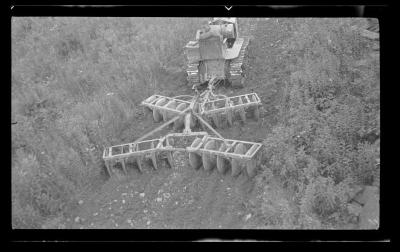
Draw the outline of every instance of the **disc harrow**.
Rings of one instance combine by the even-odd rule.
[[[167,121],[168,119],[173,117],[173,116],[178,114],[186,108],[190,106],[191,102],[180,99],[172,98],[160,95],[153,95],[148,98],[142,102],[146,112],[150,112],[153,114],[153,118],[155,122]]]
[[[174,168],[173,152],[178,151],[183,151],[187,153],[190,166],[197,171],[201,166],[207,171],[211,171],[216,168],[220,174],[225,174],[230,167],[232,176],[236,176],[242,172],[246,171],[246,173],[249,177],[253,177],[256,173],[256,167],[260,159],[260,149],[263,144],[238,140],[226,139],[211,136],[206,132],[193,132],[188,134],[182,133],[172,133],[160,138],[113,146],[105,149],[103,157],[107,168],[110,174],[112,174],[111,167],[117,163],[121,163],[124,172],[127,173],[126,166],[127,161],[135,163],[139,171],[143,173],[143,162],[149,162],[157,171],[160,160],[165,159],[171,168]]]
[[[233,126],[233,121],[239,118],[245,124],[248,118],[252,118],[257,122],[259,118],[259,108],[261,105],[261,101],[256,93],[250,93],[231,97],[225,97],[213,99],[207,97],[201,101],[196,102],[194,105],[194,111],[204,117],[209,122],[213,122],[214,126],[221,129],[225,124],[229,127]],[[191,101],[186,101],[182,99],[172,98],[159,95],[153,95],[142,102],[142,104],[147,112],[152,112],[154,121],[157,122],[163,121],[165,122],[177,115],[185,109],[191,106]],[[180,130],[184,125],[184,118],[182,117],[174,123],[174,130]],[[199,123],[192,117],[190,125],[191,129]]]
[[[259,106],[261,106],[261,102],[260,99],[256,93],[251,93],[249,94],[240,95],[232,97],[226,97],[226,98],[207,101],[201,104],[200,109],[200,114],[203,115],[214,122],[214,125],[218,128],[222,127],[222,121],[226,121],[226,122],[229,127],[232,126],[234,120],[238,114],[242,122],[246,123],[246,118],[254,118],[257,122],[259,118]]]
[[[158,146],[160,139],[153,139],[134,143],[130,143],[119,145],[113,146],[105,149],[103,154],[103,158],[108,171],[111,176],[112,172],[112,167],[117,163],[121,163],[124,173],[127,174],[126,165],[127,162],[131,162],[135,164],[140,172],[143,172],[142,164],[144,160],[149,160],[152,162],[152,166],[158,170],[157,157],[160,154]],[[164,153],[168,156],[169,153]]]
[[[240,173],[246,170],[249,177],[253,177],[255,175],[257,162],[259,162],[262,144],[258,143],[244,141],[238,140],[224,139],[208,136],[210,135],[206,135],[202,138],[197,138],[186,150],[189,154],[189,161],[192,168],[197,169],[202,166],[207,172],[215,168],[222,174],[225,174],[227,170],[231,167],[231,172],[232,176],[236,176]]]

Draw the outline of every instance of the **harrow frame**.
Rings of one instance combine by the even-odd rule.
[[[201,104],[200,109],[200,114],[210,114],[224,112],[228,110],[232,110],[249,107],[250,106],[256,106],[261,105],[261,103],[260,99],[256,93],[249,93],[251,94],[247,94],[230,97],[208,101],[205,102]],[[222,103],[226,106],[224,107],[218,107],[217,108],[216,103]],[[243,96],[245,99],[245,103],[243,103]],[[242,102],[241,104],[239,101],[240,99]]]
[[[252,162],[261,149],[262,145],[261,143],[250,142],[246,141],[229,139],[223,139],[211,136],[206,132],[194,132],[190,133],[170,133],[160,138],[112,146],[104,150],[103,158],[109,173],[111,174],[110,163],[115,162],[121,162],[124,172],[127,174],[125,165],[126,159],[135,157],[139,169],[142,173],[141,161],[145,156],[150,154],[156,170],[157,168],[156,155],[165,151],[170,166],[173,167],[172,152],[177,151],[185,151],[188,153],[215,155],[215,157],[222,157],[226,159],[239,160],[246,162]],[[185,138],[187,137],[194,137],[196,138],[185,147],[176,147],[171,144],[171,138]],[[227,144],[227,149],[223,151],[217,150],[210,150],[205,148],[206,144],[211,140],[216,141],[219,147],[223,144]],[[244,154],[239,154],[232,152],[238,144],[242,144],[249,146]],[[123,150],[124,146],[129,146],[129,152],[126,153],[112,154],[114,148],[119,148]],[[196,146],[193,146],[197,136],[201,136],[200,141]],[[149,148],[145,149],[139,147],[145,145],[146,143]]]

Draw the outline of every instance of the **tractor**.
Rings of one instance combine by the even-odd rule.
[[[237,18],[213,18],[196,32],[196,40],[188,42],[184,49],[187,61],[186,73],[188,82],[190,86],[199,86],[204,85],[211,79],[219,80],[230,83],[234,87],[244,87],[246,75],[246,64],[247,50],[251,37],[239,37],[238,28],[238,22]]]

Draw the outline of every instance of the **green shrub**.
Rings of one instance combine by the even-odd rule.
[[[348,200],[346,193],[350,191],[350,186],[354,184],[363,185],[379,184],[379,136],[380,132],[379,101],[379,60],[371,56],[370,42],[361,37],[357,29],[353,29],[356,19],[296,19],[291,23],[294,33],[287,43],[292,59],[296,64],[291,67],[290,82],[284,87],[280,107],[280,121],[266,138],[264,142],[268,158],[268,165],[281,180],[285,188],[296,195],[295,201],[299,204],[300,212],[298,219],[299,226],[307,228],[334,227],[346,224],[350,219],[345,206]]]
[[[64,178],[59,176],[53,168],[40,163],[34,155],[18,150],[16,154],[17,158],[12,167],[12,191],[13,213],[13,227],[18,228],[37,228],[41,226],[41,222],[47,218],[62,213],[67,203],[71,201],[75,191],[73,186]]]
[[[132,127],[140,118],[140,109],[138,105],[143,99],[153,93],[169,89],[169,82],[175,83],[179,75],[170,75],[171,69],[178,73],[183,71],[184,61],[183,48],[186,43],[195,36],[195,31],[203,19],[157,18],[107,18],[85,17],[12,17],[12,118],[19,123],[12,126],[13,194],[13,225],[22,228],[36,228],[57,218],[68,211],[67,206],[73,203],[75,195],[87,192],[102,179],[104,166],[102,152],[104,147],[125,141],[125,135],[132,135]]]

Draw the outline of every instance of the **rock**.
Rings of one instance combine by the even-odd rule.
[[[166,198],[170,198],[170,193],[165,193],[164,196]]]
[[[97,212],[93,214],[93,216],[97,216],[99,214]]]
[[[373,52],[368,55],[374,59],[379,59],[380,55],[380,53],[378,52]]]
[[[58,225],[58,229],[65,229],[66,228],[66,224],[65,223],[61,223]]]
[[[75,222],[78,223],[80,221],[80,217],[78,216],[75,218]]]
[[[362,210],[362,206],[358,205],[360,204],[355,203],[351,203],[347,205],[347,208],[350,214],[352,214],[356,216],[359,216]]]
[[[365,204],[363,208],[362,209],[360,216],[360,229],[378,229],[379,227],[379,199],[378,188],[371,186],[367,186],[364,193],[365,197]]]
[[[157,202],[161,202],[162,201],[162,197],[161,199],[160,197],[156,199]]]
[[[85,202],[83,200],[79,200],[78,204],[81,205]]]
[[[377,196],[379,190],[377,187],[373,186],[365,186],[364,190],[356,195],[355,196],[353,199],[354,200],[358,203],[365,205],[369,198],[373,197],[376,193]]]
[[[252,214],[249,214],[245,216],[245,221],[247,221],[250,217],[251,219]]]
[[[358,67],[363,66],[367,66],[369,64],[369,60],[365,59],[361,60],[359,60],[354,63],[354,65]]]
[[[122,200],[122,202],[124,205],[126,201],[124,200]]]
[[[348,201],[352,200],[355,197],[359,194],[362,193],[362,192],[364,188],[361,186],[360,186],[356,185],[358,186],[353,186],[351,187],[349,192],[347,192]]]
[[[143,198],[145,195],[145,193],[140,193],[139,196]]]
[[[149,219],[146,224],[149,225],[151,222]]]
[[[379,33],[374,32],[367,30],[361,30],[361,36],[374,40],[377,39],[379,39]]]
[[[149,211],[146,209],[145,208],[143,212],[146,213]]]

